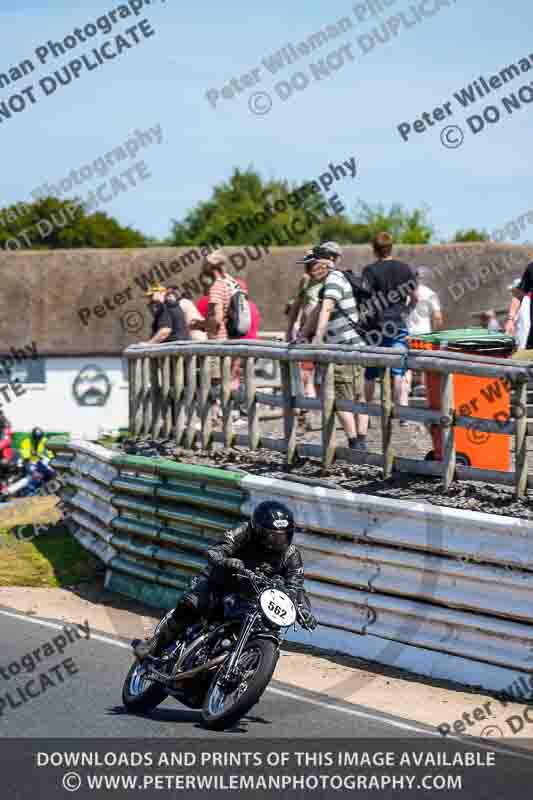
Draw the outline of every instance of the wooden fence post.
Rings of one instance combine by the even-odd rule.
[[[185,392],[186,396],[185,403],[185,434],[186,446],[189,450],[194,442],[196,432],[193,423],[196,402],[197,384],[197,357],[193,355],[185,358]]]
[[[142,428],[142,405],[143,395],[142,372],[142,358],[133,358],[128,360],[128,383],[129,405],[129,435],[136,438],[140,435]]]
[[[171,394],[170,371],[170,356],[168,355],[161,358],[161,393],[162,401],[161,405],[162,417],[162,427],[164,438],[170,437],[172,429],[172,409]]]
[[[449,488],[454,478],[456,467],[455,430],[453,425],[454,409],[454,404],[453,373],[441,374],[441,415],[443,419],[449,420],[449,424],[444,425],[440,425],[442,440],[443,477],[445,491]]]
[[[257,407],[256,394],[255,358],[250,357],[245,360],[245,376],[246,398],[249,444],[250,450],[257,450],[260,442],[260,433]]]
[[[202,356],[200,364],[200,413],[202,449],[207,450],[210,444],[212,429],[212,410],[210,404],[211,382],[211,360],[209,356]]]
[[[527,379],[517,381],[516,400],[516,406],[519,411],[519,417],[515,412],[515,493],[517,498],[523,498],[527,495],[528,473],[527,446],[527,430],[528,426],[527,409],[527,400],[528,384]]]
[[[293,402],[290,362],[283,361],[280,363],[283,401],[283,408],[284,430],[287,448],[286,453],[286,462],[288,466],[292,465],[295,459],[296,451],[296,434],[297,430],[296,421],[296,417]]]
[[[335,400],[334,369],[334,364],[330,363],[324,365],[322,376],[321,390],[322,410],[322,461],[325,468],[329,467],[334,461],[336,449]]]
[[[222,392],[221,396],[223,420],[223,427],[224,447],[231,448],[233,441],[233,421],[232,417],[233,407],[232,386],[231,388],[232,378],[231,374],[232,370],[232,356],[224,356],[222,359]]]
[[[184,357],[179,355],[175,357],[174,366],[174,409],[175,431],[175,440],[177,447],[181,444],[185,428],[185,391],[184,368]]]
[[[150,359],[147,357],[142,357],[142,389],[143,395],[142,399],[143,407],[143,417],[142,434],[148,437],[150,430],[152,394],[150,372]]]
[[[156,440],[159,436],[160,431],[161,387],[159,377],[159,372],[160,366],[158,358],[150,358],[151,407],[151,437]]]
[[[381,423],[382,431],[383,471],[383,478],[388,478],[392,475],[392,471],[395,454],[392,445],[392,433],[393,411],[392,391],[391,382],[391,368],[384,368],[381,384],[381,393],[382,415]]]

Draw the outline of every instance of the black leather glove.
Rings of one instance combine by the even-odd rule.
[[[233,572],[243,572],[246,568],[244,563],[241,559],[235,558],[226,558],[222,563],[223,567]]]
[[[316,629],[318,623],[316,618],[309,609],[301,605],[299,608],[300,617],[305,627],[311,630]]]

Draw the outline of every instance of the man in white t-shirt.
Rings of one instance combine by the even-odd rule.
[[[517,278],[512,284],[507,287],[512,292],[513,298],[517,298],[520,302],[519,309],[514,319],[514,333],[517,349],[525,349],[530,330],[531,320],[531,294],[524,294],[520,289],[521,279]]]
[[[409,336],[415,336],[429,333],[443,328],[443,317],[440,302],[437,293],[426,285],[424,281],[431,275],[431,270],[426,267],[419,267],[416,273],[418,280],[418,302],[407,318],[407,326]],[[405,391],[408,398],[410,394],[413,378],[413,372],[410,370],[405,373]]]
[[[416,306],[407,318],[407,323],[409,336],[414,336],[428,333],[442,328],[443,322],[441,307],[438,295],[424,283],[425,278],[430,276],[431,272],[427,267],[420,267],[417,271],[417,276],[419,281],[418,302]]]

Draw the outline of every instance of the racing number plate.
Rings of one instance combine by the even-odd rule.
[[[296,619],[296,610],[292,601],[288,595],[281,591],[274,589],[268,589],[261,594],[260,601],[262,610],[266,617],[273,623],[281,627],[293,625]]]

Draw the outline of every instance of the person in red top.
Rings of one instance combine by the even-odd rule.
[[[13,457],[13,450],[11,446],[12,442],[12,428],[10,423],[3,412],[4,411],[0,411],[0,459],[3,466],[4,466],[10,463]]]
[[[202,267],[202,273],[204,277],[212,280],[208,293],[207,321],[206,328],[209,339],[222,340],[229,338],[227,328],[228,312],[231,299],[237,283],[248,296],[248,288],[245,282],[241,279],[233,277],[227,270],[227,260],[223,250],[216,250],[205,258]],[[231,387],[236,410],[240,400],[240,358],[235,358],[232,362],[231,372],[232,376]],[[238,339],[256,338],[258,325],[254,326],[252,317],[252,325],[246,336]],[[239,411],[235,410],[233,414],[235,424],[242,424]],[[214,379],[218,379],[218,375],[213,375]],[[254,337],[249,335],[254,333]]]

